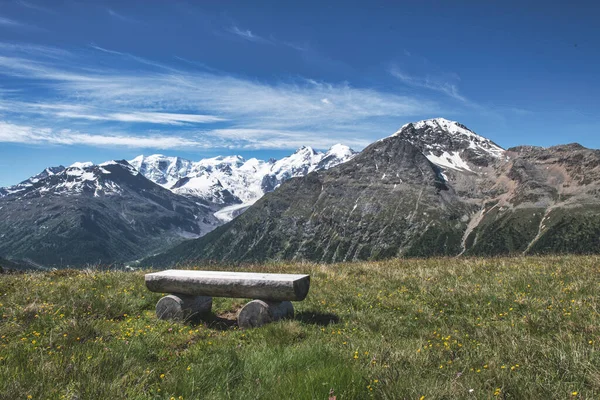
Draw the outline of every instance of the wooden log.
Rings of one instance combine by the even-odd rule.
[[[302,301],[308,293],[310,284],[310,275],[256,273],[213,271],[167,270],[161,272],[146,274],[145,278],[146,286],[150,291],[164,293],[178,293],[190,295],[220,297],[248,298],[272,301]]]
[[[184,320],[197,317],[206,314],[210,313],[212,306],[212,298],[207,296],[193,296],[182,294],[169,294],[158,301],[156,305],[156,314],[159,319],[172,320]]]
[[[293,318],[294,314],[294,309],[292,303],[289,301],[275,302],[260,300],[253,300],[246,304],[239,312],[237,318],[239,327],[243,329],[262,326],[262,325],[285,318]]]

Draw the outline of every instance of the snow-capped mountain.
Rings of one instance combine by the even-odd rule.
[[[337,144],[326,152],[318,152],[309,147],[302,147],[293,154],[279,160],[270,160],[266,161],[253,158],[246,160],[240,156],[215,157],[193,162],[176,157],[166,157],[161,155],[139,156],[129,162],[149,179],[178,194],[197,198],[216,204],[219,209],[215,215],[224,221],[228,221],[252,204],[266,193],[274,190],[284,181],[293,177],[303,176],[316,170],[327,169],[347,161],[354,157],[357,153],[345,145]]]
[[[76,163],[68,167],[48,168],[41,173],[17,185],[5,189],[5,194],[0,199],[0,253],[19,258],[29,258],[44,265],[81,264],[88,262],[108,263],[133,260],[178,243],[182,240],[201,236],[221,224],[213,215],[213,209],[197,200],[178,195],[152,182],[125,161],[108,161],[98,165],[90,163]]]
[[[407,140],[420,149],[429,160],[440,167],[445,171],[452,170],[463,172],[474,172],[481,167],[486,167],[502,157],[506,151],[490,140],[475,133],[462,124],[442,118],[437,118],[406,124],[391,136],[397,136]],[[443,178],[447,179],[445,173]]]
[[[145,157],[141,155],[127,162],[139,171],[147,178],[163,187],[170,188],[180,179],[190,174],[193,163],[191,161],[183,159],[179,157],[168,157],[157,154]]]
[[[0,188],[0,198],[7,195],[21,192],[25,191],[30,188],[41,180],[53,175],[59,174],[65,170],[65,167],[61,165],[57,167],[50,167],[38,174],[16,185],[10,187],[4,188]]]
[[[47,168],[39,174],[32,177],[16,185],[4,189],[6,192],[5,196],[12,195],[23,197],[41,196],[45,194],[60,195],[72,195],[86,193],[98,197],[104,195],[113,195],[123,193],[119,182],[128,174],[135,176],[140,173],[125,161],[111,161],[97,165],[90,162],[77,162],[66,168],[62,166]]]

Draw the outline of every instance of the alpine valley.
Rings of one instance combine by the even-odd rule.
[[[329,262],[406,257],[567,253],[600,253],[600,152],[574,144],[546,148],[527,146],[504,149],[457,122],[437,118],[404,125],[395,134],[374,143],[358,153],[340,144],[323,153],[304,147],[282,160],[246,160],[238,156],[209,158],[194,162],[180,158],[155,155],[100,164],[78,163],[71,166],[50,168],[16,186],[0,189],[0,257],[46,267],[125,263],[144,258],[142,265],[165,265],[203,261],[241,262],[288,259]]]

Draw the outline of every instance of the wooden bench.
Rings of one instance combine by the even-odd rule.
[[[197,315],[209,314],[212,307],[212,297],[253,298],[238,313],[237,318],[240,328],[256,327],[272,321],[293,317],[294,311],[291,301],[302,301],[308,294],[310,283],[310,275],[209,271],[177,270],[168,270],[145,275],[145,282],[148,289],[153,292],[171,293],[158,301],[156,307],[157,317],[161,319],[185,319]]]

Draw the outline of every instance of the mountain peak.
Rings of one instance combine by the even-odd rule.
[[[407,128],[411,127],[418,130],[425,129],[431,129],[437,131],[442,131],[448,134],[455,135],[463,135],[469,137],[474,137],[479,138],[481,137],[464,125],[456,121],[452,121],[441,117],[433,118],[405,124],[396,132],[391,136],[400,136]]]
[[[308,146],[302,146],[296,150],[294,154],[306,153],[311,154],[316,154],[316,153],[312,147]]]
[[[337,155],[338,156],[342,157],[354,154],[356,152],[348,146],[338,143],[332,146],[331,146],[327,152],[327,154]]]
[[[76,162],[70,165],[68,168],[73,168],[82,169],[90,167],[94,165],[93,163],[88,161],[89,162]]]
[[[178,157],[170,157],[159,154],[153,154],[148,156],[140,155],[128,161],[130,165],[152,181],[166,188],[170,188],[180,177],[188,174],[191,170],[192,162]]]
[[[431,162],[439,166],[444,170],[450,169],[459,171],[474,172],[473,167],[481,167],[488,166],[504,155],[505,150],[490,140],[477,134],[462,124],[442,118],[433,118],[403,125],[392,137],[398,137],[408,141],[420,149]]]

